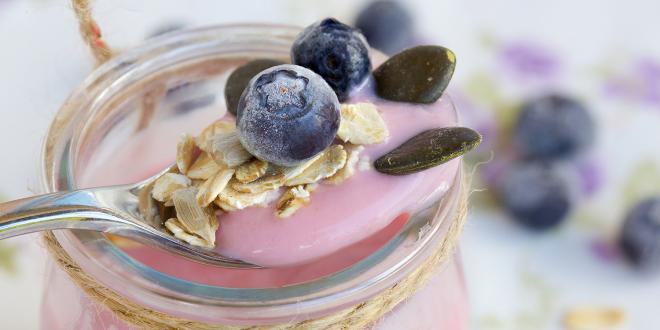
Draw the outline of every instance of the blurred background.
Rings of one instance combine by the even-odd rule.
[[[574,329],[575,319],[595,317],[602,324],[592,329],[657,329],[660,322],[657,310],[660,283],[660,200],[660,45],[658,41],[660,2],[648,0],[584,0],[580,1],[466,0],[404,0],[392,16],[367,15],[388,34],[401,33],[403,42],[378,46],[394,54],[402,47],[423,43],[442,44],[457,53],[458,66],[449,90],[461,113],[463,122],[484,134],[484,144],[468,159],[473,175],[472,210],[461,245],[471,304],[473,329]],[[38,166],[41,144],[53,116],[69,94],[93,68],[94,63],[80,39],[68,0],[0,0],[0,147],[4,152],[0,166],[0,199],[7,200],[29,195],[38,185]],[[96,0],[94,12],[108,44],[120,51],[139,44],[152,34],[178,26],[192,27],[235,22],[271,22],[304,26],[329,15],[352,24],[371,0],[304,1],[300,0],[260,1],[159,1]],[[0,242],[0,322],[5,329],[36,329],[42,282],[44,258],[37,235]],[[526,138],[530,133],[548,135],[535,144]],[[369,37],[374,45],[383,31],[376,29]]]

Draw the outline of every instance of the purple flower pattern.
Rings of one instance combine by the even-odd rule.
[[[557,77],[560,72],[561,66],[559,58],[551,51],[542,46],[530,42],[520,41],[516,41],[504,45],[500,48],[498,56],[498,63],[501,69],[510,74],[515,78],[523,80],[552,80]]]
[[[617,99],[659,107],[660,107],[660,62],[650,58],[640,58],[634,62],[623,72],[615,73],[604,82],[603,91],[606,96]]]

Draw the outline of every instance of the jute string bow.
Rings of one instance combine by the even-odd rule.
[[[128,325],[141,329],[216,329],[220,330],[295,329],[363,329],[373,324],[400,303],[409,297],[426,284],[440,264],[444,263],[452,257],[465,222],[467,211],[467,185],[463,181],[461,189],[461,196],[453,219],[444,219],[451,222],[443,240],[435,249],[432,255],[406,277],[395,285],[372,298],[355,306],[318,318],[292,323],[264,326],[254,326],[246,327],[205,323],[181,318],[148,308],[129,300],[96,280],[84,271],[68,254],[56,239],[52,232],[44,233],[44,240],[46,247],[57,264],[88,297],[100,306],[103,306]],[[82,37],[90,49],[96,61],[100,64],[112,57],[113,52],[103,40],[99,29],[91,14],[90,4],[88,0],[71,0],[77,17]]]

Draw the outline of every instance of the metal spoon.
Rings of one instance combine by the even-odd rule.
[[[144,181],[135,184],[114,186],[59,192],[25,198],[0,204],[0,239],[36,232],[61,229],[92,230],[122,236],[181,256],[201,263],[230,268],[259,268],[259,266],[223,256],[209,249],[194,246],[179,240],[173,236],[160,224],[151,224],[140,209],[140,196],[157,178],[170,171],[171,167]]]

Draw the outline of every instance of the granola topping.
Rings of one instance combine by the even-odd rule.
[[[269,192],[267,191],[257,193],[243,192],[238,191],[228,186],[218,195],[214,202],[219,207],[223,210],[228,212],[243,209],[251,206],[260,205],[266,201]]]
[[[389,132],[385,123],[378,112],[375,105],[368,103],[359,103],[355,104],[341,104],[341,123],[337,135],[341,140],[355,144],[375,144],[385,141],[389,136]]]
[[[266,172],[268,168],[268,163],[259,159],[255,159],[252,161],[244,164],[238,167],[235,175],[237,180],[242,183],[249,183],[254,181],[262,177]]]
[[[187,176],[192,179],[197,179],[206,180],[210,178],[216,174],[221,168],[213,159],[210,155],[206,153],[202,153],[193,164],[188,171]]]
[[[283,182],[287,186],[297,186],[297,185],[314,183],[318,181],[329,177],[333,175],[346,164],[347,154],[342,145],[333,145],[323,152],[320,157],[313,162],[300,174]]]
[[[275,173],[270,173],[255,181],[248,183],[242,183],[239,181],[234,181],[231,183],[231,187],[238,192],[255,194],[277,189],[283,185],[284,177],[282,173],[278,172],[273,172]]]
[[[275,202],[275,215],[279,218],[290,218],[300,209],[311,202],[313,192],[319,183],[338,185],[350,178],[363,164],[359,154],[365,148],[359,144],[369,144],[383,142],[389,134],[375,106],[367,102],[353,105],[342,105],[342,123],[337,136],[346,143],[332,145],[312,158],[292,167],[279,166],[254,157],[243,148],[236,132],[235,123],[219,121],[207,127],[196,137],[184,134],[177,145],[176,167],[172,171],[158,178],[147,194],[150,199],[142,202],[153,221],[162,223],[174,236],[192,245],[209,248],[215,245],[215,233],[219,226],[218,218],[222,212],[232,212],[250,207],[266,206]]]
[[[199,190],[196,196],[198,204],[203,207],[207,206],[224,190],[231,179],[235,172],[233,169],[226,169],[220,171],[212,177],[207,180],[199,186]]]
[[[175,218],[169,218],[164,224],[167,229],[176,237],[192,245],[204,247],[208,248],[212,248],[214,245],[203,239],[195,235],[188,233],[183,227],[179,221]]]
[[[229,122],[223,121],[216,121],[216,122],[207,127],[195,138],[195,142],[198,147],[202,150],[206,151],[210,150],[210,145],[209,141],[216,135],[223,134],[227,134],[235,131],[235,125]]]
[[[253,156],[243,148],[236,132],[235,131],[228,133],[214,135],[208,142],[209,149],[205,151],[219,164],[232,168],[236,167],[250,160]]]
[[[359,160],[359,154],[364,148],[363,146],[355,145],[346,145],[345,148],[347,154],[347,158],[344,166],[339,169],[336,173],[325,180],[326,182],[337,185],[343,182],[354,174],[356,166]]]
[[[289,217],[306,204],[310,201],[311,192],[306,185],[302,185],[298,186],[295,186],[288,189],[277,202],[276,215],[280,218],[285,218]]]
[[[180,139],[177,145],[177,152],[176,161],[179,171],[183,174],[187,174],[188,170],[192,164],[195,147],[195,143],[193,137],[185,133]]]
[[[166,203],[171,201],[173,193],[178,190],[186,188],[191,185],[191,180],[187,177],[183,175],[174,173],[166,173],[155,181],[154,186],[152,192],[152,197],[156,200],[160,202]]]
[[[203,239],[211,245],[215,244],[215,233],[218,227],[217,219],[215,215],[215,211],[211,208],[203,207],[198,204],[196,196],[198,192],[198,188],[193,187],[182,189],[175,192],[172,197],[178,220],[182,227],[187,232],[198,236]]]

